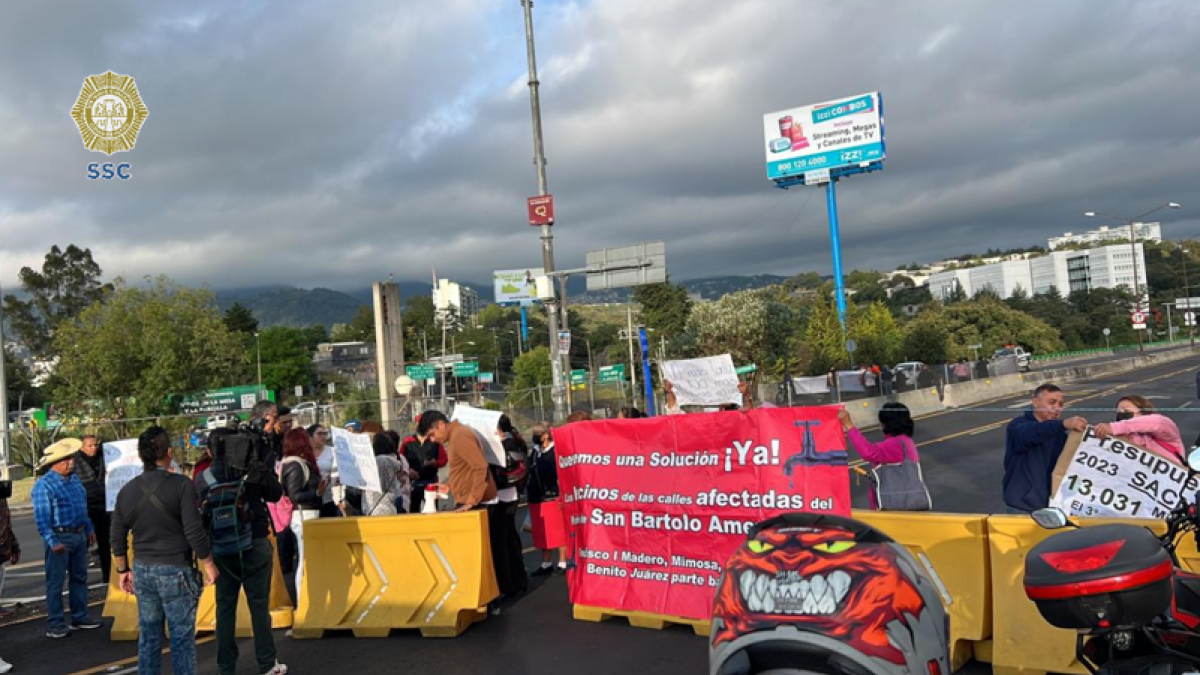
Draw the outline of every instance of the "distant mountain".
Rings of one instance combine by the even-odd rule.
[[[348,323],[360,306],[372,304],[371,288],[344,292],[321,288],[307,290],[288,286],[266,286],[220,291],[216,293],[218,305],[223,312],[237,301],[250,308],[263,327],[277,325],[303,327],[319,324],[329,327],[337,323]],[[680,282],[690,293],[707,300],[714,300],[730,293],[782,283],[787,277],[772,275],[731,276],[696,279]],[[587,292],[585,277],[571,277],[568,283],[568,304],[598,304],[627,302],[633,290],[629,288]],[[419,296],[429,297],[431,285],[418,282],[399,282],[402,301]],[[467,284],[475,290],[485,304],[494,301],[491,287]]]

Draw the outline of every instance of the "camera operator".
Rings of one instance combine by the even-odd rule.
[[[287,407],[277,407],[275,403],[267,400],[263,400],[257,403],[252,410],[247,426],[251,431],[261,434],[276,460],[282,458],[283,437],[291,430],[294,424],[294,419],[291,409]]]
[[[213,555],[220,574],[216,586],[218,665],[221,674],[231,675],[235,672],[238,655],[235,633],[239,591],[244,590],[251,617],[258,671],[264,675],[284,675],[288,668],[277,662],[269,605],[274,553],[268,538],[270,523],[266,502],[278,502],[284,492],[275,472],[276,453],[271,449],[270,439],[279,423],[274,404],[263,401],[254,407],[254,416],[247,428],[214,430],[208,439],[214,458],[212,466],[197,478],[201,498],[207,506],[205,516],[209,523],[213,542]],[[237,530],[231,533],[228,528],[219,530],[209,511],[213,506],[238,512]]]

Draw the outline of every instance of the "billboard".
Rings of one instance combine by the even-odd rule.
[[[493,271],[495,302],[500,305],[531,305],[537,302],[536,278],[545,274],[543,268],[527,268],[529,269],[506,270]]]
[[[884,124],[881,93],[870,93],[769,114],[763,117],[767,173],[770,180],[778,180],[818,171],[822,172],[885,159]]]

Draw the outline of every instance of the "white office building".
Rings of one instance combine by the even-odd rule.
[[[1107,242],[1122,241],[1129,242],[1130,227],[1123,225],[1103,226],[1097,229],[1076,234],[1068,231],[1061,236],[1048,239],[1049,250],[1053,251],[1070,244],[1090,245],[1103,244]],[[1162,242],[1160,222],[1152,223],[1136,223],[1134,227],[1137,241],[1145,241]]]
[[[439,315],[453,307],[461,326],[473,326],[480,312],[480,303],[478,293],[470,288],[445,279],[439,279],[437,286],[433,288],[432,297],[434,308]]]
[[[1043,294],[1055,287],[1064,297],[1072,292],[1126,286],[1131,292],[1134,287],[1134,253],[1128,244],[1118,244],[1077,251],[1056,251],[1044,256],[1026,260],[1010,261],[958,270],[950,270],[930,276],[929,284],[933,298],[944,300],[953,294],[955,287],[960,287],[969,298],[985,288],[990,288],[1002,298],[1012,297],[1019,286],[1028,294]],[[1147,292],[1144,251],[1140,242],[1136,247],[1137,284],[1145,298]]]
[[[939,300],[945,300],[953,296],[956,288],[960,288],[968,299],[973,295],[971,283],[971,269],[957,269],[939,272],[931,275],[928,280],[929,289],[933,298]]]

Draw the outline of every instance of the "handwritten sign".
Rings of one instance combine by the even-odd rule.
[[[472,407],[461,404],[457,404],[450,419],[471,428],[475,431],[480,442],[488,455],[487,459],[490,465],[505,466],[505,454],[502,443],[496,433],[501,412]]]
[[[1085,432],[1072,432],[1053,474],[1054,493],[1049,506],[1062,508],[1069,516],[1162,519],[1184,499],[1192,501],[1200,481],[1200,477],[1188,481],[1188,472],[1185,468],[1131,443],[1114,438],[1102,440],[1095,436],[1093,428],[1089,426]]]
[[[663,379],[672,383],[676,399],[677,405],[719,406],[731,403],[742,405],[742,396],[738,389],[738,378],[730,354],[725,355],[683,360],[666,361],[662,363],[661,372]]]
[[[114,511],[118,494],[125,485],[144,472],[143,464],[138,455],[138,442],[136,438],[103,443],[103,448],[106,473],[106,510],[110,512]]]
[[[382,492],[378,466],[376,462],[370,434],[355,434],[343,429],[332,427],[334,460],[341,484],[374,492]]]

